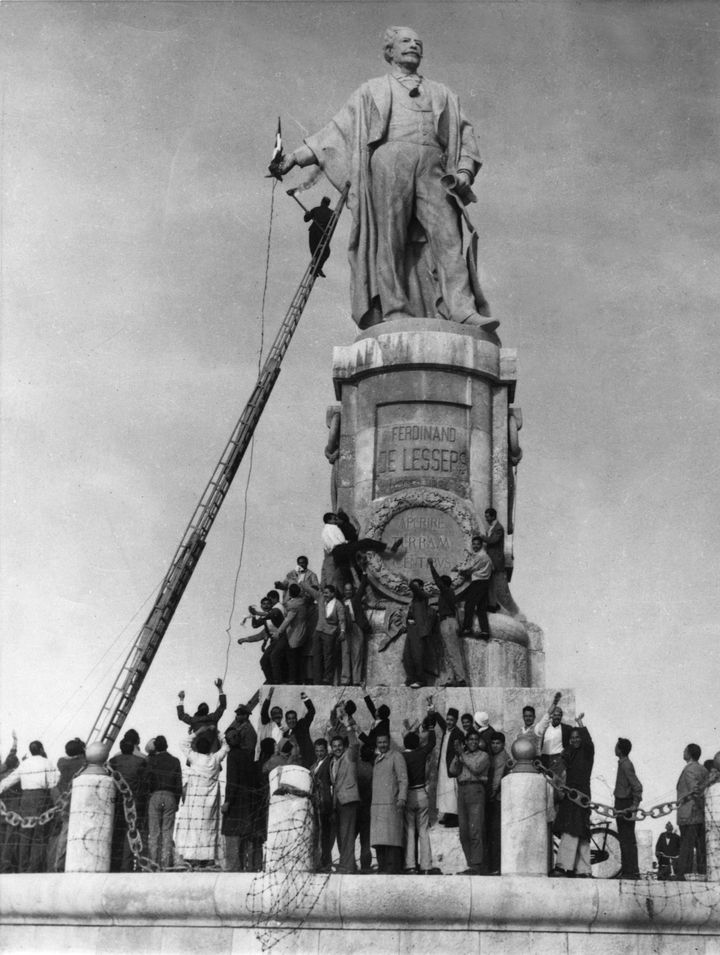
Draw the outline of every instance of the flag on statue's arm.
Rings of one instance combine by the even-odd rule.
[[[269,173],[265,178],[271,178],[282,179],[279,168],[284,158],[283,146],[282,144],[281,121],[279,116],[278,121],[274,147],[270,163],[268,167]]]

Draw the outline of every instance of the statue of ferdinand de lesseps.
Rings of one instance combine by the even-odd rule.
[[[408,27],[390,27],[385,34],[384,55],[392,67],[388,75],[364,82],[330,123],[282,162],[279,172],[286,173],[294,166],[320,165],[332,183],[340,190],[350,180],[349,207],[354,217],[349,246],[352,318],[362,328],[404,317],[439,317],[493,331],[499,323],[489,320],[489,310],[475,274],[473,257],[463,255],[462,218],[463,205],[476,200],[470,188],[481,163],[473,129],[462,113],[457,96],[446,87],[417,73],[424,48],[416,33]]]

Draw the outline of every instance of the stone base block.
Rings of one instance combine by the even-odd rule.
[[[430,700],[443,717],[451,706],[461,713],[487,712],[492,727],[505,733],[507,751],[522,727],[522,708],[528,704],[535,707],[539,719],[549,704],[551,697],[548,691],[535,688],[509,687],[423,688],[415,690],[405,687],[369,686],[366,691],[377,707],[384,703],[391,709],[390,724],[393,747],[403,749],[403,736],[425,718]],[[357,708],[354,718],[360,731],[368,731],[372,726],[372,719],[363,700],[364,692],[361,687],[345,687],[280,685],[273,688],[272,705],[279,705],[284,710],[295,709],[301,717],[304,709],[300,696],[300,691],[306,691],[317,712],[310,729],[311,739],[323,737],[330,739],[335,732],[330,718],[337,704],[353,701]],[[428,791],[431,809],[431,821],[435,821],[437,768],[440,751],[441,737],[438,731],[438,743],[428,763]],[[562,704],[567,721],[573,719],[575,711],[574,690],[562,690]],[[269,685],[260,688],[260,700],[253,721],[258,728],[259,708],[270,691]],[[448,830],[459,844],[457,830]],[[430,836],[439,840],[445,846],[445,836]],[[467,866],[463,865],[448,871],[460,871]]]
[[[460,637],[461,649],[468,678],[467,682],[475,686],[544,687],[544,659],[543,632],[537,625],[500,613],[488,614],[491,636],[489,640],[481,638],[476,619],[473,636]],[[368,684],[404,685],[406,676],[402,658],[406,638],[404,634],[389,642],[388,623],[393,624],[385,611],[373,611],[369,615],[374,630],[366,642],[366,671]],[[441,666],[436,682],[444,683],[448,675],[445,667]]]
[[[351,951],[376,955],[417,955],[458,952],[476,955],[608,955],[716,955],[720,939],[720,921],[716,885],[707,883],[671,883],[505,877],[439,876],[305,876],[301,884],[292,883],[283,893],[281,910],[276,897],[279,883],[245,873],[162,874],[0,875],[0,949],[4,952],[109,952],[257,954],[271,950],[278,955]]]
[[[467,869],[467,863],[460,844],[458,828],[448,828],[436,823],[430,830],[430,837],[433,867],[437,867],[446,875],[457,874]]]
[[[402,686],[368,685],[365,691],[359,686],[320,686],[280,685],[273,688],[272,705],[278,705],[284,710],[295,709],[301,717],[305,711],[299,694],[304,691],[312,701],[316,712],[310,732],[313,739],[330,733],[330,716],[337,704],[351,700],[358,706],[354,717],[360,730],[370,730],[372,719],[362,699],[366,692],[377,706],[384,703],[391,708],[390,725],[393,742],[401,749],[403,736],[407,731],[405,724],[421,721],[427,713],[428,703],[431,699],[436,709],[444,716],[448,707],[458,708],[459,713],[484,711],[488,713],[491,725],[506,734],[508,749],[522,727],[522,708],[527,704],[534,706],[539,720],[553,696],[545,689],[518,687],[426,687],[415,690]],[[563,689],[561,702],[566,720],[572,721],[575,711],[575,698],[573,689]],[[252,719],[257,728],[259,722],[259,708],[270,690],[270,686],[262,686],[259,691],[259,702]]]

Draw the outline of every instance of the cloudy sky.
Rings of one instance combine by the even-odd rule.
[[[1,7],[5,52],[2,253],[2,678],[0,742],[4,751],[15,726],[24,745],[39,736],[55,757],[68,736],[86,736],[253,384],[259,351],[276,330],[307,262],[301,210],[284,192],[303,178],[296,174],[274,192],[264,175],[279,114],[289,149],[325,122],[362,80],[385,71],[379,44],[387,23],[409,23],[427,40],[423,72],[455,89],[475,126],[485,161],[472,214],[481,234],[482,279],[506,347],[517,348],[525,457],[519,470],[514,594],[527,614],[546,630],[548,686],[573,686],[597,744],[595,796],[609,797],[617,735],[630,736],[648,804],[673,795],[684,745],[694,739],[708,756],[719,749],[720,500],[717,493],[720,399],[718,136],[720,6],[714,3],[590,2],[358,3],[328,2],[7,3]],[[304,551],[318,568],[320,516],[328,504],[325,409],[332,402],[331,349],[355,338],[348,312],[347,220],[340,223],[326,280],[314,292],[255,440],[252,464],[244,463],[130,720],[144,736],[172,729],[176,689],[186,688],[190,702],[212,696],[213,677],[225,673],[232,700],[249,697],[260,681],[256,650],[236,646],[243,609]],[[305,196],[314,203],[329,187],[321,183]]]

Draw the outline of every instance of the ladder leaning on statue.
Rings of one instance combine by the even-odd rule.
[[[347,183],[300,283],[266,358],[252,393],[188,524],[152,607],[88,736],[89,740],[113,743],[121,730],[177,607],[205,547],[206,539],[246,452],[280,372],[281,365],[315,282],[323,255],[329,244],[347,199],[349,188]]]

